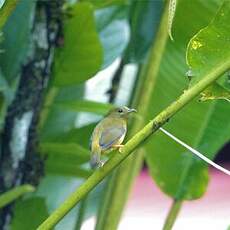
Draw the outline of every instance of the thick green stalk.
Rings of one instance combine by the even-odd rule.
[[[164,224],[163,230],[171,230],[174,224],[180,210],[182,204],[182,200],[174,200],[171,207],[166,219],[165,223]]]
[[[59,88],[53,86],[49,88],[46,96],[45,99],[42,111],[41,110],[41,114],[39,124],[39,129],[41,130],[43,127],[47,119],[52,105],[59,91]]]
[[[19,0],[6,0],[3,6],[0,10],[0,30],[3,27],[7,20],[10,15],[16,6]]]
[[[34,192],[35,190],[35,188],[33,186],[29,185],[23,185],[12,189],[11,190],[0,195],[0,208],[1,208],[7,205],[21,196],[29,192]]]
[[[87,196],[82,200],[81,201],[78,213],[77,220],[74,230],[80,230],[83,222],[84,220],[85,213],[87,206],[88,196]]]
[[[207,74],[195,85],[187,90],[175,101],[165,109],[152,120],[129,140],[123,147],[120,152],[118,151],[106,162],[104,166],[97,170],[75,191],[38,227],[38,230],[43,230],[52,229],[77,203],[81,200],[115,168],[124,160],[138,147],[155,132],[174,115],[197,96],[206,88],[212,83],[217,80],[220,76],[230,68],[230,58],[225,60],[225,62],[213,67],[208,74]]]
[[[123,162],[117,170],[116,174],[110,179],[109,184],[106,189],[105,194],[102,205],[98,217],[96,226],[96,230],[104,230],[108,229],[112,230],[116,230],[129,193],[133,183],[136,176],[140,170],[143,162],[144,154],[144,150],[140,149],[137,154],[131,156]],[[150,51],[147,64],[143,66],[142,70],[139,77],[139,85],[136,90],[134,99],[132,103],[132,107],[136,108],[140,115],[141,119],[135,121],[134,125],[129,133],[129,136],[132,136],[139,130],[143,127],[146,115],[148,113],[148,109],[151,102],[151,98],[154,88],[161,61],[165,48],[168,37],[168,1],[167,1],[164,8],[161,19],[158,31],[155,39]]]

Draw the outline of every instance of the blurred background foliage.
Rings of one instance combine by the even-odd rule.
[[[220,35],[218,44],[197,57],[188,49],[188,66],[186,62],[186,49],[193,36],[201,36],[204,41],[212,45],[215,41],[211,26],[206,28],[206,34],[197,33],[203,28],[209,25],[224,1],[216,0],[205,1],[201,0],[178,0],[172,31],[174,41],[169,40],[167,34],[156,36],[163,13],[164,2],[160,0],[153,1],[123,0],[98,0],[60,1],[60,12],[52,12],[52,4],[38,0],[40,7],[36,1],[18,0],[0,0],[0,12],[1,37],[0,44],[0,122],[1,133],[5,132],[4,125],[8,107],[17,96],[18,86],[22,67],[36,56],[34,45],[35,38],[45,47],[42,37],[34,38],[35,15],[40,13],[40,8],[46,6],[46,15],[54,14],[61,25],[55,45],[55,51],[51,59],[52,68],[45,92],[37,126],[38,151],[44,163],[44,172],[35,192],[27,195],[17,201],[13,207],[11,226],[13,230],[35,229],[54,209],[92,173],[88,166],[89,154],[88,143],[95,123],[115,105],[131,105],[138,108],[139,114],[133,120],[132,134],[179,96],[188,88],[190,82],[186,72],[191,68],[195,77],[199,77],[197,70],[208,71],[209,58],[217,48],[227,47],[230,42],[225,39],[229,34],[229,27],[227,22],[230,18],[228,11],[230,7],[226,4],[225,18],[219,21]],[[54,229],[79,229],[78,218],[87,218],[93,215],[98,215],[97,229],[116,229],[133,180],[145,161],[152,177],[162,191],[177,201],[196,199],[204,195],[208,184],[208,170],[207,165],[187,152],[184,148],[172,141],[161,133],[158,133],[140,149],[138,155],[131,157],[106,181],[97,186],[87,198],[87,204],[83,208],[75,207]],[[229,140],[230,126],[230,109],[229,102],[225,100],[211,100],[203,103],[196,98],[193,102],[169,121],[165,128],[212,159]],[[211,98],[229,98],[229,83],[225,74],[217,84],[227,90],[224,94],[222,88]],[[220,63],[225,56],[229,56],[229,49],[225,48],[217,58]],[[164,41],[160,48],[153,46],[155,37]],[[151,64],[157,56],[159,63],[150,68]],[[49,33],[48,29],[41,26],[40,33]],[[202,57],[206,65],[199,63],[199,57]],[[15,4],[7,9],[9,2]],[[120,200],[120,204],[113,202]]]

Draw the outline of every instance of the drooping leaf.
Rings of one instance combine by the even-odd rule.
[[[129,17],[131,29],[131,36],[127,51],[126,50],[125,62],[141,62],[146,56],[147,52],[149,48],[152,43],[153,38],[156,32],[160,18],[162,9],[162,1],[155,1],[149,0],[143,1],[135,0],[131,2],[130,13]]]
[[[100,69],[102,62],[103,51],[96,31],[93,13],[93,8],[91,4],[87,3],[79,3],[74,5],[71,12],[71,16],[65,21],[64,26],[64,42],[63,46],[58,48],[56,52],[55,58],[53,76],[54,74],[54,84],[57,86],[64,86],[77,84],[85,81],[91,77]]]
[[[70,110],[78,112],[89,112],[104,115],[111,109],[113,108],[113,106],[112,104],[96,102],[94,101],[88,101],[84,100],[80,101],[81,100],[76,101],[70,101],[63,103],[57,103],[53,105],[56,106],[65,110]]]
[[[230,102],[230,90],[224,87],[217,83],[213,83],[213,84],[204,90],[201,94],[200,101],[204,101],[218,99],[222,99],[226,100]]]
[[[29,230],[36,229],[42,221],[48,217],[48,213],[45,202],[45,199],[40,197],[34,197],[17,202],[15,207],[14,210],[14,217],[12,223],[12,227],[11,225],[12,230]]]
[[[174,42],[169,41],[161,65],[159,74],[155,83],[156,87],[152,96],[152,103],[149,109],[149,119],[163,109],[179,96],[188,85],[188,80],[184,77],[188,68],[185,61],[186,45],[191,37],[202,28],[208,25],[215,15],[217,10],[221,3],[220,1],[207,1],[197,0],[192,2],[184,0],[185,1],[179,1],[175,18]],[[202,161],[160,132],[147,143],[146,150],[146,159],[152,176],[162,191],[174,198],[187,199],[195,199],[201,197],[206,190],[208,182],[208,172],[207,165]],[[230,112],[230,107],[227,101],[220,101],[201,103],[196,99],[175,116],[164,128],[211,159],[213,159],[219,149],[229,140],[230,124],[229,116]],[[206,71],[210,71],[210,69],[206,66]],[[215,55],[215,53],[210,53],[210,55]],[[186,11],[186,17],[184,16]]]
[[[123,6],[112,6],[114,7],[110,7],[98,10],[95,13],[96,22],[97,26],[97,29],[99,33],[103,48],[104,52],[104,57],[103,64],[102,68],[106,68],[108,66],[118,57],[122,54],[128,44],[130,31],[129,32],[129,27],[127,17],[127,7]]]

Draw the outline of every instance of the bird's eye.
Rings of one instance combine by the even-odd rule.
[[[118,112],[121,113],[124,111],[121,109],[119,109]]]

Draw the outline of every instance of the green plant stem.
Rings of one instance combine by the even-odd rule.
[[[163,230],[171,230],[174,224],[180,210],[182,204],[182,200],[174,200],[171,207],[166,219],[165,223],[164,224]]]
[[[7,20],[10,15],[16,6],[19,1],[20,0],[6,0],[3,6],[0,10],[0,30],[3,27]]]
[[[87,207],[88,196],[87,196],[81,201],[78,213],[78,216],[76,224],[74,230],[80,230],[83,222],[84,221],[85,211]]]
[[[23,185],[12,189],[9,191],[2,194],[1,193],[0,200],[0,208],[1,208],[7,205],[13,201],[26,193],[33,192],[35,191],[35,188],[33,186],[29,185]]]
[[[59,91],[59,88],[55,87],[50,87],[52,88],[49,88],[46,96],[45,99],[44,105],[42,110],[41,113],[39,124],[39,129],[41,130],[43,127],[47,119],[52,105]]]
[[[128,195],[135,179],[139,172],[143,163],[144,155],[144,149],[140,148],[137,153],[131,156],[122,163],[113,176],[110,180],[105,192],[104,198],[101,207],[97,221],[96,230],[104,230],[108,229],[112,230],[116,230],[118,226],[121,215],[128,197]],[[136,108],[141,118],[136,120],[132,127],[131,132],[129,132],[129,136],[133,136],[137,131],[141,129],[144,125],[145,118],[148,113],[148,109],[150,105],[151,101],[151,97],[154,89],[157,76],[162,58],[168,38],[168,2],[167,0],[164,9],[160,22],[159,28],[150,51],[148,59],[147,64],[142,66],[138,79],[138,83],[137,87],[132,104],[132,107]]]
[[[138,147],[154,133],[165,123],[174,115],[197,96],[206,88],[212,83],[217,80],[220,76],[230,68],[230,58],[217,66],[213,66],[210,72],[204,76],[198,83],[186,91],[175,101],[159,114],[137,133],[124,145],[120,152],[118,151],[108,160],[104,166],[97,170],[74,192],[37,228],[40,230],[44,230],[51,229],[83,198],[98,184],[117,166],[124,160]]]

